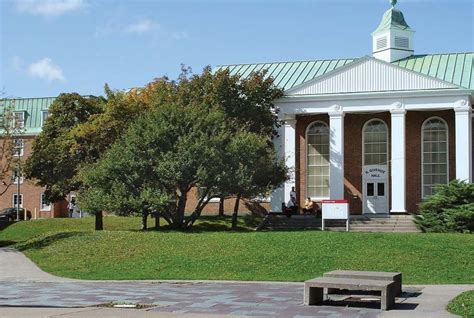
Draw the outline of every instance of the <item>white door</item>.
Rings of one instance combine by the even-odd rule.
[[[388,167],[385,165],[367,165],[363,167],[363,214],[389,214],[388,185]]]
[[[386,180],[365,180],[364,189],[364,213],[369,214],[384,214],[388,213],[387,183]]]

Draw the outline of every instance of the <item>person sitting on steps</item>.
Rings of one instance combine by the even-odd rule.
[[[315,212],[315,204],[311,199],[309,196],[305,201],[303,210],[302,210],[304,215],[309,214],[314,214]]]

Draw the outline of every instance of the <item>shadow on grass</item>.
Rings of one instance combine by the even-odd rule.
[[[260,224],[263,219],[260,216],[250,214],[239,217],[237,229],[233,230],[231,228],[232,216],[228,215],[220,216],[201,216],[193,226],[189,229],[177,229],[167,224],[162,224],[167,222],[162,220],[160,228],[156,229],[154,226],[154,219],[150,218],[149,226],[146,232],[172,232],[193,233],[216,232],[254,232],[255,228]],[[133,229],[132,232],[140,232],[143,230],[137,229]]]
[[[42,236],[33,239],[26,242],[17,244],[16,249],[22,251],[33,249],[40,249],[48,246],[60,240],[72,237],[78,237],[82,236],[86,234],[85,232],[72,231],[70,232],[62,232],[50,235]]]

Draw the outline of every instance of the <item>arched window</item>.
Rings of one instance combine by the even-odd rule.
[[[329,127],[323,122],[315,122],[308,127],[306,136],[307,146],[307,183],[307,196],[313,198],[329,198],[329,173],[330,169],[329,154]]]
[[[425,198],[433,193],[436,185],[448,183],[448,130],[446,122],[439,118],[430,118],[422,125],[422,170],[423,174],[422,179],[422,197]]]
[[[387,125],[382,121],[377,119],[373,119],[366,123],[363,130],[363,165],[386,165],[388,162],[388,130]]]

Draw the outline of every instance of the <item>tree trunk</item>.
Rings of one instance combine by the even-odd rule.
[[[96,231],[103,230],[103,215],[102,211],[95,213],[95,229]]]
[[[187,193],[183,191],[181,191],[181,195],[179,196],[176,208],[176,228],[181,229],[183,226],[184,220],[184,216],[187,199]]]
[[[224,197],[220,197],[219,205],[219,209],[218,216],[224,216]]]
[[[157,232],[160,228],[160,214],[158,213],[153,214],[155,215],[155,230],[157,230]]]
[[[142,212],[142,223],[141,230],[146,231],[147,229],[147,224],[148,214],[150,213],[146,212]]]
[[[236,198],[236,201],[234,206],[234,210],[232,216],[232,230],[235,230],[237,227],[237,221],[239,205],[241,197],[241,194],[238,194]]]

